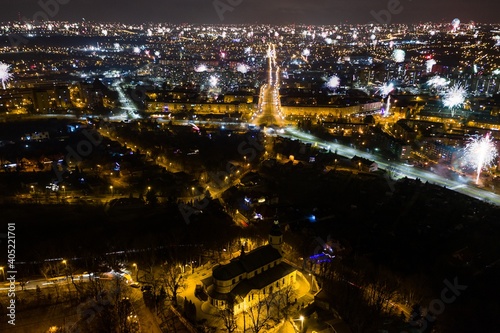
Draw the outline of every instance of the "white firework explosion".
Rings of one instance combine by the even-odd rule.
[[[426,61],[426,72],[428,73],[432,71],[433,66],[437,64],[437,63],[434,59],[430,59]]]
[[[384,98],[391,93],[394,89],[395,88],[393,83],[391,81],[390,83],[386,83],[381,86],[377,89],[377,92]]]
[[[0,62],[0,80],[4,89],[6,89],[6,88],[5,84],[12,79],[12,75],[10,72],[10,65],[3,63]]]
[[[236,70],[239,72],[244,74],[248,72],[249,68],[246,64],[240,63],[239,65],[238,63]]]
[[[434,88],[441,88],[449,84],[449,80],[448,82],[446,79],[439,76],[435,76],[433,77],[427,81],[427,85],[428,85]]]
[[[476,170],[476,183],[478,183],[481,172],[484,169],[492,166],[494,163],[498,155],[497,149],[489,133],[483,137],[478,135],[471,136],[464,150],[464,155],[465,163]]]
[[[207,66],[203,64],[201,64],[195,68],[195,72],[204,72],[208,70]]]
[[[396,63],[400,63],[405,61],[405,57],[406,55],[405,51],[400,49],[395,49],[392,54],[392,58]]]
[[[213,75],[209,78],[210,87],[211,86],[213,88],[217,87],[217,85],[219,81],[218,77],[217,77]]]
[[[449,90],[447,90],[443,97],[443,105],[448,108],[452,110],[463,105],[465,102],[466,97],[467,93],[465,89],[462,85],[458,84],[454,84]]]
[[[331,89],[335,89],[339,87],[340,83],[340,78],[338,76],[334,75],[333,76],[329,78],[326,84],[327,87]]]

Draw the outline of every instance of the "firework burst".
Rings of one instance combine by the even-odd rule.
[[[479,178],[482,170],[492,166],[497,158],[498,154],[497,149],[489,133],[483,137],[478,135],[471,136],[464,150],[464,158],[466,165],[470,166],[476,170],[476,185],[479,181]]]
[[[390,83],[386,83],[382,85],[377,89],[377,93],[381,93],[379,94],[384,98],[391,93],[394,89],[395,88],[393,83],[392,82]]]
[[[433,66],[437,64],[437,63],[434,59],[430,59],[426,61],[426,72],[429,73],[432,71]]]
[[[212,88],[213,88],[217,87],[219,80],[217,76],[212,75],[209,79],[209,83]]]
[[[0,62],[0,80],[4,89],[6,89],[6,88],[5,84],[12,79],[12,74],[8,71],[10,71],[10,65],[3,63]]]
[[[395,49],[392,54],[392,58],[396,63],[400,63],[405,61],[405,58],[406,54],[404,50],[400,49]]]
[[[244,74],[248,72],[249,68],[246,64],[241,63],[237,65],[236,70],[239,72]]]
[[[195,72],[199,72],[198,73],[202,72],[206,72],[208,69],[206,65],[202,64],[201,64],[195,68]]]
[[[340,78],[338,76],[334,75],[331,77],[330,77],[326,83],[326,86],[330,89],[335,89],[339,87],[340,83]]]
[[[448,82],[446,79],[439,76],[435,76],[433,77],[427,81],[427,85],[428,85],[434,88],[441,88],[449,84],[449,80]]]
[[[443,105],[448,108],[453,110],[454,109],[463,105],[465,102],[466,97],[467,93],[464,87],[459,84],[455,84],[447,91],[446,92],[443,97]]]

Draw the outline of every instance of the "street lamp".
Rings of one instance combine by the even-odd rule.
[[[133,263],[132,265],[134,268],[136,272],[136,281],[138,281],[138,268],[136,263]]]
[[[113,187],[111,184],[109,188],[110,188],[111,195],[113,196],[114,192],[113,194]]]
[[[62,260],[62,264],[64,264],[65,268],[65,273],[66,277],[68,276],[67,272],[68,274],[67,260]]]
[[[303,330],[304,316],[301,315],[299,318],[299,319],[301,322],[301,333]]]
[[[4,267],[2,266],[0,266],[0,268],[2,280],[3,281],[5,277],[4,274]]]
[[[64,195],[65,197],[66,195],[66,189],[64,185],[62,187]]]

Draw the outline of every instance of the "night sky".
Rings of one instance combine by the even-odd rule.
[[[31,19],[39,12],[46,12],[51,20],[81,21],[83,17],[88,21],[135,23],[152,22],[180,23],[225,24],[243,23],[300,24],[331,24],[348,23],[363,24],[371,22],[390,23],[449,22],[456,17],[463,22],[499,23],[498,14],[500,10],[500,0],[455,0],[451,1],[433,0],[39,0],[1,0],[0,21],[16,21],[19,16]],[[393,8],[400,9],[389,17],[382,15],[378,20],[371,14],[387,10],[389,3],[396,3]],[[39,3],[52,3],[56,1],[66,3],[57,10],[53,10],[53,6],[48,10],[43,10]],[[213,5],[217,3],[224,8],[217,11]]]

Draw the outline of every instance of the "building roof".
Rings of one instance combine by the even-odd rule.
[[[220,300],[232,300],[238,303],[241,299],[245,297],[253,290],[260,290],[267,286],[272,284],[290,274],[296,270],[294,267],[282,261],[281,263],[249,279],[245,279],[239,282],[237,286],[229,293],[221,293],[216,291],[215,285],[206,279],[202,281],[206,288],[208,295],[212,298]]]
[[[235,296],[239,296],[244,297],[252,290],[260,290],[267,286],[272,284],[277,281],[295,271],[296,269],[292,266],[284,262],[283,262],[261,273],[256,275],[250,279],[243,280],[231,291]]]
[[[266,245],[258,248],[237,258],[232,259],[230,263],[214,268],[212,275],[215,279],[223,281],[230,280],[246,272],[251,272],[272,262],[281,258],[282,257],[279,251],[270,245]]]

